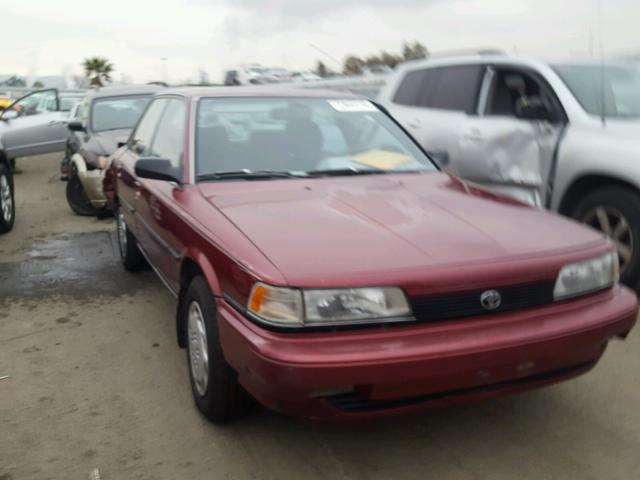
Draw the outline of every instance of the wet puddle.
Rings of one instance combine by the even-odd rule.
[[[8,297],[41,296],[56,294],[78,296],[101,294],[106,295],[120,295],[133,292],[154,283],[153,275],[149,272],[134,274],[124,271],[119,260],[118,249],[115,233],[107,232],[95,232],[60,237],[36,244],[28,254],[28,259],[22,262],[0,263],[0,299]]]

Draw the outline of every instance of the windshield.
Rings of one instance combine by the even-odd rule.
[[[208,98],[200,101],[197,114],[196,173],[202,177],[213,173],[246,171],[293,172],[303,175],[313,172],[362,172],[436,171],[432,163],[404,132],[387,116],[366,100],[291,98],[248,98],[218,99]]]
[[[590,114],[599,116],[603,114],[607,117],[616,118],[640,118],[640,71],[638,67],[619,65],[607,65],[603,67],[594,64],[592,65],[556,65],[554,68],[585,110]],[[602,107],[604,99],[604,113]]]
[[[150,95],[135,95],[131,96],[109,97],[96,99],[93,104],[91,119],[91,129],[96,132],[119,129],[132,129],[145,109],[151,97]]]

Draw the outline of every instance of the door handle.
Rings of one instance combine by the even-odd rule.
[[[134,179],[134,184],[136,187],[140,187],[141,185],[141,183],[139,181],[135,180]]]
[[[49,121],[47,125],[50,126],[52,126],[61,125],[65,123],[64,121],[52,120],[53,121]]]
[[[413,129],[417,129],[421,127],[421,123],[418,119],[414,119],[408,122],[408,126]]]

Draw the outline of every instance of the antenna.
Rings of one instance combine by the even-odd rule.
[[[323,55],[332,61],[341,69],[342,67],[342,63],[334,57],[322,49],[315,45],[311,43],[308,43],[309,46]]]
[[[600,84],[601,92],[601,119],[603,126],[606,126],[606,107],[605,102],[606,100],[605,83],[606,76],[605,75],[604,52],[603,39],[604,34],[603,25],[604,24],[603,17],[603,7],[602,0],[597,0],[599,28],[600,64],[600,68],[601,80]]]

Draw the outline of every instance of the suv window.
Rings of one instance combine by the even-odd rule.
[[[425,105],[431,108],[460,111],[469,114],[475,113],[476,101],[480,85],[480,78],[482,67],[478,65],[463,65],[438,69],[439,75],[430,96]]]
[[[158,126],[151,149],[151,155],[170,160],[173,167],[178,171],[181,169],[184,149],[185,120],[186,110],[184,101],[177,99],[170,99]]]
[[[167,99],[156,99],[151,104],[144,114],[140,121],[132,138],[133,150],[139,155],[150,153],[150,147],[157,124],[169,100]]]
[[[456,66],[431,68],[409,72],[400,85],[394,99],[395,103],[421,107],[465,112],[469,114],[475,113],[476,101],[481,79],[482,65],[460,65]]]
[[[394,103],[403,105],[414,106],[418,106],[418,98],[420,97],[426,77],[430,70],[415,70],[408,72],[400,84],[393,99]]]

